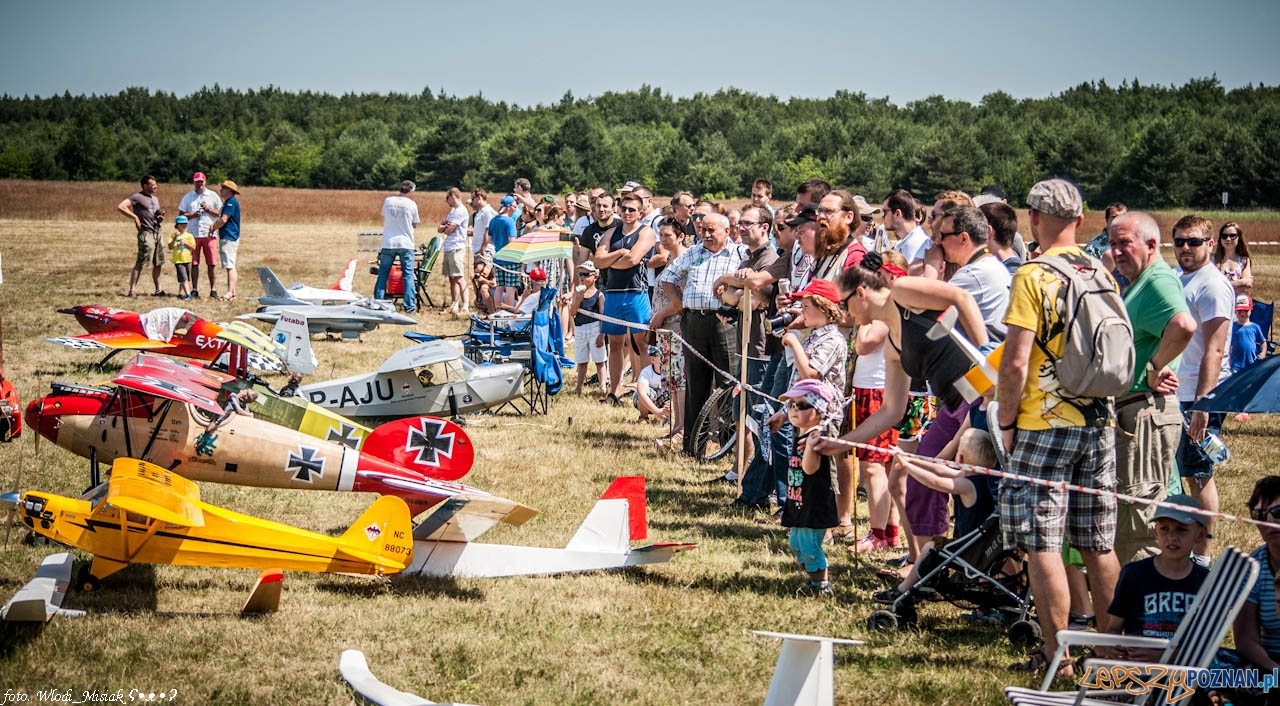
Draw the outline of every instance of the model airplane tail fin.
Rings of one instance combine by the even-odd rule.
[[[625,553],[630,550],[630,541],[634,539],[644,539],[647,535],[645,496],[645,479],[641,476],[617,478],[602,495],[566,547],[570,550]]]
[[[349,292],[352,291],[354,277],[357,267],[357,259],[353,258],[347,262],[342,274],[336,283],[329,289]]]
[[[288,297],[289,295],[285,287],[276,276],[270,267],[264,266],[259,266],[255,268],[259,276],[265,297]]]
[[[402,569],[410,562],[413,549],[412,524],[410,512],[404,500],[395,496],[385,495],[378,498],[339,539],[340,546],[339,555],[354,558],[387,568]]]
[[[474,464],[474,447],[462,428],[448,420],[425,416],[394,421],[375,428],[368,436],[362,448],[363,453],[438,480],[455,481],[466,475]]]
[[[283,362],[290,371],[308,375],[313,373],[316,362],[310,343],[308,324],[306,317],[292,311],[286,311],[281,313],[274,326],[271,335],[272,339],[284,348]]]

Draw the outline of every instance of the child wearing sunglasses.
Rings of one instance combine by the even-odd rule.
[[[787,418],[797,431],[788,464],[786,498],[782,512],[781,525],[789,528],[789,542],[794,556],[807,574],[808,581],[799,591],[813,595],[831,595],[827,572],[828,562],[822,545],[827,531],[839,525],[836,497],[837,486],[834,458],[813,451],[813,444],[799,443],[811,435],[835,435],[834,423],[841,409],[834,387],[819,379],[802,379],[779,398],[786,404]]]

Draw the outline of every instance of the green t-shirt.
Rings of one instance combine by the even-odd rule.
[[[1136,357],[1135,361],[1136,369],[1130,394],[1151,391],[1146,381],[1145,369],[1158,347],[1166,326],[1172,317],[1181,312],[1189,312],[1180,280],[1163,259],[1158,259],[1144,270],[1125,292],[1123,300],[1133,328]],[[1175,357],[1169,364],[1170,368],[1176,371],[1178,367],[1179,357]]]

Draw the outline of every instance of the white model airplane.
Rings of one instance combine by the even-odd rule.
[[[0,610],[0,617],[7,622],[49,622],[54,616],[65,617],[80,617],[85,615],[84,611],[65,609],[60,608],[71,580],[73,557],[68,551],[45,557],[34,578],[15,594]]]
[[[415,528],[412,561],[402,574],[442,577],[493,578],[510,576],[570,573],[668,562],[676,552],[697,547],[687,543],[660,543],[632,549],[629,542],[647,537],[644,476],[618,477],[603,494],[569,543],[563,548],[551,548],[482,544],[471,542],[500,521],[517,524],[505,519],[511,508],[483,497],[459,496],[445,502]]]
[[[365,297],[349,304],[328,306],[307,304],[273,305],[260,307],[256,312],[240,315],[237,319],[249,319],[265,321],[273,324],[284,314],[288,313],[306,319],[309,334],[332,333],[340,334],[342,338],[359,338],[360,333],[373,331],[381,324],[418,325],[417,320],[396,311],[393,303]]]
[[[348,261],[338,281],[328,289],[310,287],[301,283],[295,283],[286,288],[269,267],[261,266],[255,268],[259,276],[265,296],[255,297],[262,306],[279,305],[320,305],[353,303],[363,297],[351,289],[358,261],[353,258]]]

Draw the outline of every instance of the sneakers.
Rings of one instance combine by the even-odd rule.
[[[831,597],[833,594],[829,581],[809,581],[796,591],[797,595],[804,596]]]
[[[888,539],[868,534],[849,547],[850,552],[857,553],[886,550],[891,548]]]
[[[212,299],[217,299],[219,295],[218,296],[217,290],[210,290],[209,297]]]
[[[198,290],[193,289],[190,294],[190,298],[193,299],[199,299],[200,295]]]

